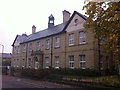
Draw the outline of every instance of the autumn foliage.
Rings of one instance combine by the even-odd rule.
[[[115,57],[114,59],[117,63],[118,65],[120,62],[120,0],[116,0],[119,2],[112,2],[108,0],[102,0],[105,2],[99,2],[101,0],[95,0],[98,1],[98,2],[91,2],[94,0],[87,0],[85,1],[85,5],[84,7],[85,13],[88,17],[84,25],[86,29],[91,30],[94,32],[95,36],[95,38],[98,38],[102,40],[103,44],[102,46],[104,47],[107,52],[112,52]]]

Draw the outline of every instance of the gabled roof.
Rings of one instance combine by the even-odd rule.
[[[24,41],[25,41],[27,36],[24,34],[22,35],[16,35],[16,37],[12,45],[13,47],[17,39],[20,43]]]
[[[48,28],[44,30],[37,32],[33,34],[28,35],[23,41],[22,39],[20,43],[22,43],[20,44],[30,42],[36,40],[38,40],[42,38],[48,37],[53,35],[57,35],[58,34],[66,31],[66,29],[75,15],[76,14],[77,14],[82,18],[83,18],[85,21],[87,17],[81,14],[76,11],[74,11],[74,12],[68,21],[64,23],[60,24],[50,28]],[[14,42],[15,42],[15,41],[14,40]],[[13,42],[13,44],[14,44],[14,43]]]
[[[74,12],[68,21],[68,22],[64,28],[65,31],[66,29],[76,14],[77,14],[82,18],[85,20],[88,18],[84,15],[83,15],[76,11],[74,11]]]

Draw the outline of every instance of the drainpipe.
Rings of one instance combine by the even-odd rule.
[[[53,37],[51,37],[51,69],[52,67],[52,62],[53,50]]]
[[[28,48],[28,44],[27,42],[26,49],[26,57],[25,64],[25,68],[27,68],[27,54]]]
[[[66,33],[65,36],[65,67],[63,68],[67,68],[66,65],[66,44],[67,46],[66,41]]]

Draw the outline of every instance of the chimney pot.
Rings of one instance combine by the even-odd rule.
[[[63,12],[63,23],[69,20],[70,19],[70,15],[71,13],[69,11],[65,10]]]
[[[36,28],[34,24],[32,27],[32,34],[36,33]]]

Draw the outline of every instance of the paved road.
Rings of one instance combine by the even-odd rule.
[[[54,83],[45,81],[39,81],[28,79],[16,77],[8,76],[6,76],[5,75],[1,78],[3,79],[2,82],[2,88],[78,88],[73,86],[67,85]]]

